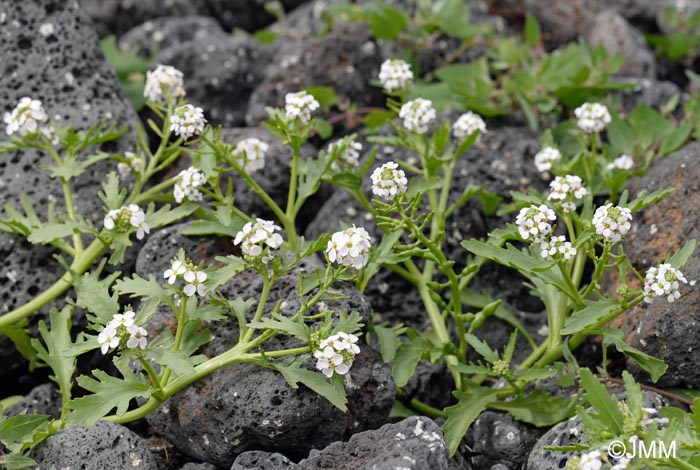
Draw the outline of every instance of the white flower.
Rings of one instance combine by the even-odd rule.
[[[557,220],[554,211],[545,205],[536,206],[531,204],[531,206],[521,209],[516,219],[520,235],[525,240],[531,240],[538,245],[543,242],[545,237],[551,233],[552,227],[549,221]]]
[[[195,167],[189,167],[188,169],[181,171],[178,175],[178,180],[174,187],[173,194],[177,203],[181,203],[185,197],[190,201],[196,202],[201,201],[203,197],[202,193],[198,190],[196,188],[205,184],[207,181],[205,174],[201,172]]]
[[[4,121],[7,125],[6,129],[6,133],[10,136],[17,132],[22,136],[29,134],[34,134],[39,131],[46,132],[40,125],[48,121],[48,117],[42,105],[41,101],[32,99],[29,97],[23,97],[12,111],[4,114]],[[49,128],[45,129],[50,132]]]
[[[359,161],[360,153],[364,147],[359,142],[351,141],[334,161],[331,166],[336,171],[341,171],[341,169],[354,170],[359,167]],[[330,143],[327,149],[327,154],[333,154],[341,144],[341,140]]]
[[[158,65],[155,70],[147,72],[146,81],[144,91],[144,95],[148,100],[158,103],[164,103],[166,100],[166,89],[173,100],[185,96],[185,92],[183,80],[183,73],[172,66],[164,65]]]
[[[541,173],[547,171],[549,171],[552,167],[552,163],[561,159],[561,154],[559,150],[555,148],[551,147],[546,147],[541,150],[535,155],[534,160],[537,171]]]
[[[326,252],[330,261],[335,262],[344,266],[351,266],[358,270],[364,267],[368,262],[371,243],[371,239],[367,231],[362,227],[357,228],[353,224],[353,227],[334,233],[327,245]]]
[[[249,222],[245,224],[242,230],[238,232],[234,240],[234,245],[241,245],[241,249],[244,255],[255,257],[260,257],[263,253],[263,245],[270,249],[274,249],[279,248],[283,242],[283,237],[277,232],[282,228],[270,221],[257,218],[255,224]],[[262,261],[267,262],[272,259],[272,255],[268,253],[267,255],[263,256]]]
[[[336,334],[325,339],[319,344],[319,348],[314,351],[314,357],[317,359],[316,368],[329,378],[335,373],[340,375],[344,375],[348,373],[353,363],[355,355],[359,353],[360,349],[357,344],[358,338],[354,335],[340,332]]]
[[[622,238],[630,230],[632,217],[631,210],[628,208],[613,206],[611,203],[604,206],[598,207],[595,212],[592,221],[598,235],[603,237],[607,241],[611,243],[619,242]]]
[[[137,230],[137,237],[139,240],[144,238],[145,234],[150,233],[150,229],[145,220],[145,214],[135,203],[128,206],[123,206],[119,209],[109,211],[106,215],[103,221],[104,228],[108,230],[114,230],[120,233],[127,233],[136,228]]]
[[[130,335],[127,341],[126,346],[129,348],[136,348],[145,349],[147,345],[147,330],[143,328],[136,325],[132,325],[126,328]]]
[[[234,149],[232,153],[233,157],[237,160],[239,165],[249,174],[250,174],[263,169],[265,165],[265,161],[266,153],[269,148],[269,144],[256,138],[248,138],[239,142]]]
[[[611,121],[611,116],[606,106],[598,103],[585,103],[574,110],[574,113],[577,119],[577,125],[584,133],[598,133],[604,130]]]
[[[392,93],[400,91],[411,87],[413,83],[413,74],[408,63],[399,59],[391,59],[383,62],[380,68],[379,79],[383,87],[387,92]]]
[[[598,451],[592,451],[582,455],[578,464],[578,468],[581,470],[600,470],[602,466],[601,453]]]
[[[316,99],[305,91],[301,91],[296,93],[288,93],[285,97],[285,107],[286,117],[288,120],[299,119],[304,124],[308,123],[311,119],[311,113],[320,107],[320,105]]]
[[[106,326],[111,327],[117,330],[122,326],[127,328],[134,325],[135,312],[130,310],[125,312],[122,314],[114,314],[112,320]]]
[[[630,460],[625,457],[621,457],[617,462],[611,469],[612,470],[627,470],[631,467],[629,467]]]
[[[659,296],[665,296],[668,302],[672,303],[680,297],[680,282],[687,284],[687,280],[680,270],[676,269],[669,263],[663,263],[658,268],[654,267],[650,268],[646,275],[644,290],[644,300],[648,303],[652,303],[654,295]]]
[[[171,264],[171,268],[164,272],[164,278],[166,278],[171,285],[175,283],[178,278],[184,274],[187,270],[184,264],[179,259],[174,259]]]
[[[624,154],[614,159],[613,162],[608,164],[606,169],[610,170],[617,169],[622,170],[629,170],[633,168],[634,164],[634,160],[630,155]]]
[[[398,169],[398,165],[394,162],[388,162],[374,170],[371,176],[373,193],[389,201],[393,200],[396,196],[405,192],[407,188],[408,181],[403,170]]]
[[[117,335],[116,329],[108,325],[102,330],[98,336],[97,340],[101,347],[101,351],[103,355],[106,355],[109,349],[112,349],[118,347],[120,343],[119,337]]]
[[[572,246],[571,242],[567,241],[565,236],[553,236],[550,241],[543,240],[539,245],[541,252],[541,256],[544,258],[560,257],[566,260],[570,259],[577,254],[577,250]]]
[[[410,131],[420,134],[425,134],[436,119],[436,112],[432,105],[431,101],[422,98],[418,98],[403,104],[399,112],[399,117],[403,119],[403,126]]]
[[[186,105],[176,108],[170,119],[170,129],[172,132],[186,140],[195,135],[199,135],[204,131],[204,127],[207,121],[204,117],[203,109],[187,103]]]
[[[207,275],[205,272],[197,270],[193,268],[195,270],[188,270],[184,273],[183,278],[186,284],[183,290],[184,294],[189,297],[193,296],[196,293],[201,296],[205,296],[205,288],[204,283],[207,279]]]
[[[482,134],[487,133],[486,125],[481,116],[470,111],[460,116],[455,122],[453,126],[453,136],[459,141],[463,141],[474,133],[478,131]]]
[[[119,162],[117,166],[119,174],[122,178],[127,178],[132,172],[132,168],[135,173],[140,173],[143,166],[143,160],[136,155],[135,153],[131,152],[125,152],[126,162]]]
[[[583,187],[581,178],[574,175],[568,175],[564,176],[557,176],[550,184],[551,191],[547,199],[560,202],[567,202],[567,204],[560,204],[565,212],[570,212],[575,209],[575,204],[571,201],[583,199],[588,193],[587,189]]]

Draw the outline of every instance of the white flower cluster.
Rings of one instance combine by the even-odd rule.
[[[374,170],[371,176],[373,193],[389,201],[393,200],[396,196],[405,192],[407,188],[408,181],[403,170],[399,169],[397,163],[393,162],[388,162]]]
[[[412,86],[414,77],[409,64],[403,60],[397,59],[391,59],[383,62],[380,68],[379,79],[383,88],[389,93],[393,93],[410,88]]]
[[[311,119],[311,113],[320,107],[320,105],[316,99],[305,91],[301,91],[296,93],[288,93],[285,97],[285,107],[286,117],[288,120],[299,119],[303,124],[307,124]]]
[[[551,258],[561,256],[567,261],[577,254],[577,250],[572,246],[571,242],[567,241],[565,236],[554,236],[548,241],[544,240],[539,243],[539,247],[541,250],[541,256],[544,258]]]
[[[314,351],[314,357],[317,359],[316,368],[329,378],[335,373],[340,375],[344,375],[348,373],[353,363],[355,356],[361,351],[357,343],[359,337],[348,333],[340,332],[321,341],[318,349]]]
[[[552,226],[550,222],[556,220],[556,215],[552,209],[545,205],[536,206],[535,204],[521,209],[516,219],[520,235],[525,240],[531,240],[536,244],[541,244],[544,240],[546,236],[552,232]]]
[[[187,104],[180,107],[176,108],[170,119],[170,131],[186,140],[195,135],[199,135],[204,131],[204,127],[207,121],[204,116],[202,108],[194,106],[190,104]]]
[[[178,278],[184,275],[187,270],[186,264],[178,259],[173,259],[171,263],[171,267],[164,272],[164,276],[167,280],[168,284],[172,285],[176,282]]]
[[[551,170],[553,163],[561,159],[561,154],[559,150],[555,148],[551,147],[545,147],[536,154],[534,158],[534,162],[538,172],[543,173],[543,172]]]
[[[41,127],[42,124],[48,121],[48,117],[42,105],[41,101],[32,99],[29,97],[22,97],[14,109],[9,113],[5,113],[4,117],[4,121],[7,125],[6,129],[6,133],[10,136],[17,132],[21,136],[30,134],[34,134],[39,131],[46,133]]]
[[[232,153],[233,157],[237,160],[239,165],[243,168],[246,173],[251,174],[257,171],[262,170],[265,166],[265,160],[266,154],[269,148],[269,144],[256,138],[248,138],[238,142]]]
[[[127,311],[123,314],[115,314],[110,322],[104,328],[100,333],[97,340],[101,347],[101,352],[106,355],[110,349],[115,349],[121,344],[122,338],[127,338],[125,347],[132,348],[146,349],[148,332],[143,328],[134,324],[135,313],[132,311]]]
[[[614,206],[611,203],[604,206],[598,207],[595,212],[592,221],[598,235],[603,237],[607,241],[611,243],[619,242],[628,232],[631,227],[632,214],[629,208]]]
[[[140,173],[143,167],[143,162],[142,158],[139,158],[135,153],[131,152],[125,152],[126,162],[118,162],[117,167],[118,171],[121,178],[126,178],[132,173],[132,169],[136,173]]]
[[[194,266],[192,262],[188,260],[184,262],[176,258],[171,261],[171,267],[166,270],[163,275],[167,280],[168,284],[173,285],[178,279],[182,278],[185,283],[183,291],[186,296],[191,297],[196,293],[201,296],[205,296],[205,287],[204,283],[208,277],[206,273]]]
[[[332,164],[332,168],[336,171],[340,171],[342,169],[353,170],[359,168],[359,161],[360,153],[364,147],[359,142],[351,141],[344,150],[335,160]],[[327,149],[328,154],[332,154],[340,144],[340,140],[330,143]]]
[[[119,209],[109,211],[106,215],[103,222],[104,228],[108,230],[115,230],[122,233],[128,232],[135,228],[137,229],[137,239],[142,240],[146,234],[150,233],[150,229],[145,220],[145,213],[136,204],[131,204],[127,206],[123,206]]]
[[[166,89],[172,100],[176,100],[181,97],[185,96],[183,73],[174,67],[166,65],[158,65],[155,70],[147,72],[146,81],[144,91],[144,95],[148,100],[158,103],[164,103],[166,100]]]
[[[174,197],[177,203],[181,203],[185,197],[190,201],[197,202],[201,201],[203,197],[202,193],[197,188],[207,183],[206,175],[195,167],[190,167],[178,173],[178,178],[173,191]]]
[[[601,470],[603,463],[600,451],[595,450],[584,454],[579,457],[577,463],[577,470]]]
[[[548,196],[548,200],[560,202],[563,210],[568,213],[574,211],[577,205],[572,201],[583,199],[588,193],[587,189],[583,187],[581,178],[574,175],[568,175],[564,176],[557,176],[550,184],[551,193]]]
[[[583,132],[588,134],[593,133],[598,133],[603,131],[611,121],[611,116],[606,106],[598,103],[585,103],[574,110],[574,113],[577,119],[577,125]]]
[[[487,132],[486,125],[482,117],[479,115],[470,111],[460,116],[455,122],[453,126],[453,136],[459,141],[463,141],[477,131],[483,134]]]
[[[634,160],[630,155],[624,154],[616,158],[612,162],[607,165],[607,169],[610,170],[616,169],[623,170],[629,170],[633,168],[634,164]]]
[[[687,280],[680,270],[676,269],[669,263],[662,263],[658,268],[654,267],[650,268],[646,275],[644,290],[644,301],[650,304],[653,300],[653,296],[665,296],[668,302],[672,303],[681,296],[680,291],[680,282],[687,284]]]
[[[241,244],[241,249],[244,255],[255,257],[260,257],[263,253],[263,248],[276,249],[283,243],[283,238],[278,232],[282,228],[270,221],[257,218],[255,223],[249,222],[245,224],[242,230],[238,232],[234,240],[235,245]],[[265,263],[272,259],[272,255],[269,253],[261,258]]]
[[[409,101],[402,105],[399,112],[399,117],[403,119],[403,126],[410,131],[420,134],[425,134],[436,119],[436,112],[432,105],[431,101],[422,98],[418,98],[412,101]]]
[[[335,262],[344,266],[351,266],[358,270],[364,267],[368,262],[371,243],[371,238],[368,232],[362,227],[358,228],[354,226],[343,231],[335,232],[331,238],[327,245],[326,252],[330,261]]]

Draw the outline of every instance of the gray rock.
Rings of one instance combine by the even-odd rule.
[[[52,418],[56,419],[60,417],[61,413],[61,401],[60,396],[55,386],[51,383],[45,383],[34,388],[18,403],[6,410],[6,416],[13,416],[24,413],[29,414],[43,414],[48,415]]]
[[[312,470],[330,468],[349,468],[387,470],[402,468],[414,470],[448,470],[448,450],[439,427],[435,422],[425,417],[417,416],[408,418],[394,424],[388,424],[375,431],[368,431],[353,435],[348,442],[336,442],[322,450],[312,450],[309,457],[299,462],[295,468],[306,470]]]
[[[643,104],[654,109],[658,109],[666,105],[673,96],[681,93],[680,88],[675,84],[669,81],[660,81],[644,79],[632,80],[630,82],[634,84],[634,87],[626,90],[622,90],[614,93],[615,96],[619,98],[622,110],[625,114],[629,114],[638,106]]]
[[[680,150],[654,163],[646,175],[632,182],[630,189],[631,194],[638,194],[641,190],[652,191],[663,188],[676,188],[672,194],[635,215],[630,232],[625,240],[625,252],[638,271],[644,275],[648,269],[674,253],[688,240],[700,238],[700,233],[696,224],[700,190],[700,169],[696,163],[696,156],[700,150],[700,143],[692,142]],[[657,296],[651,304],[641,303],[626,313],[619,322],[626,332],[628,344],[665,361],[669,368],[658,384],[664,387],[700,387],[700,370],[695,366],[700,360],[700,338],[696,335],[689,335],[687,331],[694,331],[698,321],[696,313],[700,302],[700,290],[682,283],[681,289],[682,297],[672,304]],[[682,270],[688,280],[700,279],[700,259],[695,253]],[[631,359],[628,363],[628,369],[638,377],[646,380],[647,375]],[[629,287],[643,287],[636,283]]]
[[[154,64],[165,64],[173,66],[183,72],[188,101],[203,108],[208,119],[213,125],[221,124],[228,128],[243,125],[248,101],[253,91],[263,79],[263,68],[260,64],[269,62],[268,49],[255,40],[244,36],[234,36],[222,37],[212,36],[190,41],[175,47],[164,50],[154,59]]]
[[[0,80],[0,114],[11,110],[22,97],[30,96],[41,100],[50,118],[60,126],[71,124],[78,129],[85,129],[104,120],[133,127],[138,124],[137,116],[123,95],[112,67],[105,60],[89,20],[77,7],[75,2],[0,0],[0,10],[3,23],[0,27],[0,66],[3,70]],[[0,255],[4,260],[0,270],[0,315],[25,303],[56,281],[64,271],[52,258],[54,251],[42,246],[31,246],[18,237],[0,233]],[[55,202],[58,209],[63,206],[63,197],[60,182],[52,179],[39,167],[52,161],[50,157],[34,151],[23,151],[1,156],[0,161],[0,200],[16,204],[21,194],[28,195],[40,217],[45,218],[50,203]],[[104,173],[115,168],[103,161],[75,180],[76,193],[75,198],[78,213],[97,221],[104,215],[97,195]],[[129,137],[124,137],[119,144],[106,146],[103,150],[116,152],[129,148]],[[3,358],[13,350],[5,336],[0,336],[0,349]],[[8,360],[0,375],[11,372],[17,364]]]
[[[473,453],[472,461],[476,468],[507,469],[521,468],[528,455],[541,433],[533,428],[516,421],[508,414],[487,411],[482,413],[469,430],[473,443],[472,449]]]
[[[150,20],[133,28],[120,37],[118,44],[121,49],[134,51],[144,58],[149,58],[155,53],[164,51],[173,48],[181,48],[185,43],[195,40],[205,40],[212,41],[223,40],[228,36],[214,18],[203,16],[194,16],[176,17],[161,17]]]
[[[611,56],[618,53],[623,53],[625,57],[624,65],[618,72],[619,76],[655,79],[656,75],[656,65],[654,54],[647,45],[645,39],[641,33],[630,25],[620,13],[609,9],[601,12],[595,17],[593,26],[588,38],[592,45],[602,45]]]
[[[36,461],[39,468],[48,469],[53,467],[58,468],[78,468],[86,470],[120,470],[128,468],[149,470],[158,468],[153,455],[146,446],[145,441],[124,426],[106,421],[99,421],[95,426],[87,427],[77,425],[65,429],[48,438],[30,451],[30,457]]]
[[[290,470],[294,468],[295,464],[282,454],[262,451],[248,451],[239,455],[234,462],[230,470]]]
[[[250,31],[254,31],[269,25],[274,22],[275,16],[267,10],[271,2],[264,0],[207,0],[212,16],[216,17],[227,30],[232,30],[238,28]],[[281,0],[281,4],[285,11],[290,11],[309,0]]]
[[[179,469],[182,470],[217,470],[217,467],[211,464],[205,463],[193,463],[191,462],[184,465]]]
[[[140,24],[157,17],[164,16],[186,16],[202,14],[208,14],[207,0],[89,0],[79,0],[80,6],[94,22],[94,26],[100,37],[111,35],[119,35]]]
[[[381,61],[376,44],[369,34],[369,28],[362,24],[348,24],[342,23],[326,36],[306,42],[289,41],[280,45],[264,74],[264,79],[258,84],[250,97],[246,123],[252,127],[267,118],[265,106],[279,107],[284,106],[284,98],[287,93],[298,91],[311,86],[328,86],[333,88],[341,101],[356,103],[359,107],[382,103],[382,95],[379,89],[368,86],[368,80],[377,75]]]

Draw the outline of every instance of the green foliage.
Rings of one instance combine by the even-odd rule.
[[[145,79],[145,75],[149,67],[152,58],[144,59],[139,56],[135,51],[123,50],[118,47],[115,36],[106,36],[100,43],[103,51],[107,59],[114,68],[123,90],[126,96],[137,111],[142,109],[146,102],[144,95]]]

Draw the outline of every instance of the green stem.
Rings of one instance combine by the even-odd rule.
[[[184,295],[180,304],[180,308],[176,315],[177,321],[177,327],[174,342],[171,351],[178,352],[181,345],[183,333],[186,321],[185,320],[188,297]],[[167,367],[162,372],[160,380],[160,389],[167,385],[173,370]]]
[[[292,144],[293,154],[291,167],[290,182],[285,215],[288,222],[293,226],[296,217],[295,206],[297,193],[298,165],[300,150],[300,144]],[[289,231],[285,228],[289,242],[292,248],[295,249],[297,245],[297,240],[296,229]]]
[[[675,457],[671,457],[670,460],[676,467],[677,468],[685,470],[700,470],[700,468],[687,462],[686,462]],[[662,463],[666,463],[665,459]]]
[[[149,201],[151,197],[159,193],[163,190],[173,185],[177,182],[176,178],[171,178],[160,183],[139,194],[133,195],[133,201],[127,201],[129,202],[133,202],[134,204],[138,204]]]
[[[61,182],[68,216],[71,221],[76,221],[77,219],[73,198],[72,189],[71,189],[69,181],[61,177]],[[73,239],[73,245],[76,256],[80,255],[84,249],[82,241],[81,235],[75,232],[72,237]]]
[[[272,284],[266,272],[265,273],[261,273],[263,278],[263,285],[261,294],[255,314],[252,322],[258,322],[261,318],[264,312],[267,302]],[[249,342],[254,334],[255,328],[249,327],[246,332],[241,341],[241,343],[245,344]]]
[[[0,332],[2,332],[3,328],[13,324],[27,317],[57,298],[64,293],[72,286],[74,281],[73,273],[77,276],[82,275],[103,252],[108,246],[100,240],[96,239],[74,260],[70,267],[71,271],[65,273],[62,277],[46,290],[32,300],[0,317]]]
[[[160,391],[162,387],[161,386],[160,380],[158,375],[153,368],[149,362],[143,356],[139,356],[139,360],[142,366],[147,373],[152,382],[153,386],[156,391]]]
[[[287,349],[270,351],[263,353],[249,353],[241,356],[245,359],[263,359],[264,357],[269,358],[274,358],[307,353],[311,351],[310,345],[309,346],[294,348]]]
[[[424,415],[436,418],[447,418],[447,414],[441,410],[437,408],[431,406],[417,399],[410,399],[410,406],[417,411],[424,414]]]

